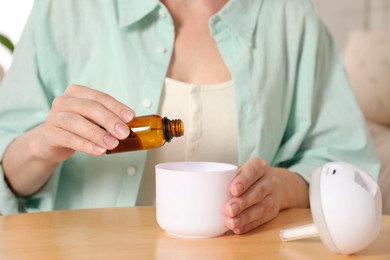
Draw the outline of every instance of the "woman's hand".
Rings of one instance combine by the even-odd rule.
[[[62,161],[68,159],[75,151],[79,151],[93,155],[101,155],[105,153],[107,149],[113,149],[118,145],[119,141],[126,138],[130,133],[126,123],[130,121],[134,116],[133,110],[106,94],[83,86],[75,85],[70,85],[62,96],[57,97],[52,103],[52,107],[43,126],[43,142],[45,146],[44,154],[46,158],[50,158],[54,161]]]
[[[5,150],[2,163],[6,179],[11,189],[20,196],[28,196],[39,190],[49,178],[59,163],[71,157],[76,150],[93,155],[102,155],[109,149],[115,148],[119,143],[118,139],[125,139],[129,134],[129,129],[126,124],[134,117],[134,112],[128,107],[106,94],[86,87],[75,85],[70,85],[62,96],[57,97],[52,103],[52,107],[44,123],[36,127],[15,139]]]
[[[237,175],[232,182],[230,187],[230,191],[233,197],[226,205],[225,209],[225,213],[227,217],[225,225],[236,234],[242,234],[254,229],[276,217],[281,209],[292,207],[309,207],[308,184],[298,175],[282,168],[272,168],[263,160],[259,158],[254,158],[243,164],[238,170]]]

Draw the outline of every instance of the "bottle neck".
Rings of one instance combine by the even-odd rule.
[[[173,136],[169,133],[168,129],[168,125],[170,122],[170,120],[166,117],[165,116],[162,120],[162,127],[165,140],[169,143],[172,140]]]
[[[166,141],[167,142],[169,143],[173,138],[174,137],[179,137],[183,135],[184,133],[184,128],[183,123],[182,121],[178,119],[174,120],[170,120],[166,117],[165,116],[162,120],[162,124],[163,134]]]

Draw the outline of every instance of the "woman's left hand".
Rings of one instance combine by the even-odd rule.
[[[237,176],[233,180],[230,187],[232,197],[225,207],[226,220],[225,225],[236,234],[242,234],[254,229],[276,217],[281,209],[295,206],[304,207],[309,207],[308,190],[308,185],[300,176],[285,169],[281,168],[271,168],[266,161],[260,158],[254,158],[243,164],[238,170]]]

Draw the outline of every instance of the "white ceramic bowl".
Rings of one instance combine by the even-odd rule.
[[[231,197],[229,190],[230,184],[237,172],[237,166],[229,164],[212,162],[174,162],[156,165],[156,207],[157,221],[161,228],[169,234],[176,236],[192,238],[202,238],[219,236],[224,234],[227,230],[224,224],[226,217],[224,213],[224,209],[225,205]]]

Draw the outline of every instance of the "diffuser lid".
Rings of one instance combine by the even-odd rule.
[[[313,173],[310,189],[310,199],[314,223],[323,242],[331,251],[345,254],[349,254],[360,250],[367,246],[376,238],[380,231],[381,213],[381,195],[379,187],[375,181],[366,173],[351,164],[341,162],[327,163]]]
[[[310,198],[311,210],[314,223],[280,231],[280,237],[282,241],[287,241],[316,236],[320,236],[321,240],[332,252],[346,254],[354,253],[363,249],[373,242],[378,235],[380,231],[382,209],[381,194],[380,189],[376,182],[366,173],[353,165],[342,162],[327,163],[313,172],[310,187]]]

